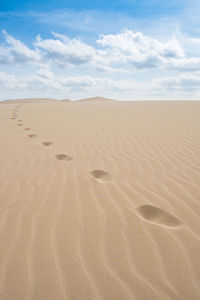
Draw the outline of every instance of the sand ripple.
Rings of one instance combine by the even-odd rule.
[[[11,104],[6,103],[0,106],[0,136],[1,140],[0,155],[0,299],[25,300],[29,299],[92,300],[96,299],[177,300],[200,300],[200,182],[200,102],[194,102],[114,102],[99,98],[76,103],[45,100],[16,101]]]

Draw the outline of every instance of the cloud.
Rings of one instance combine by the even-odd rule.
[[[91,94],[94,90],[99,91],[112,91],[113,89],[118,90],[125,90],[133,88],[133,81],[128,83],[117,80],[113,80],[108,78],[104,78],[88,76],[73,76],[59,77],[55,77],[52,71],[48,69],[42,68],[34,75],[29,76],[25,78],[16,78],[9,74],[0,72],[0,89],[19,89],[23,92],[33,91],[42,93],[48,91],[56,91],[59,93],[63,91],[70,92],[77,92],[77,88],[79,92],[91,91]]]
[[[61,86],[58,81],[53,78],[54,77],[50,78],[42,75],[36,75],[29,77],[25,82],[24,80],[25,89],[28,89],[42,92],[45,90],[50,90],[48,91],[55,90],[60,90],[61,88]]]
[[[125,73],[129,73],[135,70],[161,69],[169,69],[187,72],[198,71],[200,64],[200,57],[187,57],[179,41],[174,36],[167,42],[163,42],[154,38],[145,35],[140,32],[135,32],[130,30],[126,30],[117,34],[102,35],[96,42],[97,47],[89,45],[75,38],[71,38],[62,34],[52,32],[53,37],[48,39],[43,39],[38,35],[34,44],[34,49],[30,49],[25,44],[4,32],[4,36],[6,41],[6,45],[0,47],[0,63],[9,64],[16,64],[35,63],[35,65],[55,65],[61,67],[75,67],[86,66],[91,70],[95,70],[98,72],[107,72],[111,73],[116,72]],[[46,76],[51,76],[49,71],[45,70]]]
[[[3,32],[6,42],[6,46],[1,46],[0,49],[0,63],[7,64],[16,63],[38,62],[41,58],[40,52],[36,49],[32,50],[25,45],[25,44],[9,35],[5,30],[1,31]]]
[[[184,58],[177,60],[173,60],[169,61],[169,63],[168,67],[175,70],[186,72],[190,72],[199,71],[200,69],[200,58]]]
[[[180,45],[174,36],[169,42],[165,43],[162,42],[148,36],[143,35],[141,32],[134,32],[130,30],[126,30],[123,32],[118,34],[114,34],[102,35],[99,40],[96,41],[104,47],[107,46],[113,49],[117,49],[121,52],[127,55],[144,55],[149,53],[157,53],[159,56],[167,58],[176,57],[180,57],[184,56],[184,52]]]
[[[9,89],[13,88],[16,82],[14,76],[3,72],[0,72],[0,89]]]
[[[50,67],[45,66],[47,67],[44,67],[38,70],[37,75],[42,78],[53,80],[54,79],[54,75],[53,72],[48,68]]]
[[[20,79],[16,80],[13,76],[7,74],[0,73],[0,88],[2,84],[5,88],[6,83],[13,82],[13,87],[16,88],[19,86],[25,90],[36,91],[40,91],[42,92],[46,90],[52,91],[52,90],[60,92],[65,91],[77,91],[77,89],[82,92],[87,89],[87,90],[100,89],[104,90],[119,87],[121,83],[117,81],[112,80],[108,78],[103,78],[87,76],[68,76],[59,78],[54,76],[54,75],[50,70],[46,69],[40,69],[36,75],[29,76],[25,79]],[[2,81],[1,79],[2,76]]]
[[[97,80],[96,79],[89,76],[75,76],[77,77],[72,77],[64,78],[59,81],[62,86],[63,87],[80,88],[94,87],[97,84]]]
[[[95,49],[92,47],[76,39],[71,39],[66,36],[60,34],[54,33],[53,34],[55,38],[53,39],[46,39],[42,40],[40,36],[38,34],[35,44],[36,47],[43,51],[43,55],[47,58],[59,64],[74,65],[80,65],[88,63],[92,60],[96,53]]]
[[[111,62],[116,62],[117,60],[125,63],[129,63],[138,69],[149,68],[162,67],[168,60],[172,59],[178,59],[184,57],[184,52],[181,46],[174,36],[170,41],[165,43],[151,37],[143,35],[141,32],[134,32],[130,30],[125,30],[124,32],[117,34],[102,35],[97,42],[98,43],[107,50],[107,54],[112,54]]]
[[[0,73],[0,80],[1,98],[16,90],[16,95],[33,93],[31,95],[63,95],[67,93],[74,95],[76,99],[80,94],[93,95],[97,94],[107,96],[114,98],[130,98],[136,97],[151,98],[155,95],[169,94],[172,92],[178,92],[180,97],[190,91],[199,91],[200,81],[199,73],[200,67],[200,57],[189,56],[177,38],[173,36],[172,38],[165,42],[132,30],[126,30],[116,34],[102,35],[94,42],[92,46],[76,38],[71,38],[63,34],[52,32],[52,36],[47,39],[43,39],[38,35],[33,45],[31,48],[21,41],[4,32],[5,43],[0,46],[0,63],[5,65],[1,67],[7,72]],[[197,38],[193,43],[198,46]],[[10,71],[12,64],[14,66],[12,72]],[[8,74],[13,72],[15,76]],[[24,70],[26,75],[22,76]],[[17,74],[20,69],[20,76]],[[170,76],[166,77],[168,73]]]
[[[188,92],[193,91],[200,91],[200,76],[199,76],[195,74],[182,74],[182,75],[175,77],[168,77],[160,80],[159,82],[160,88],[166,88],[167,90],[174,91],[184,91]]]
[[[61,98],[66,96],[77,99],[83,97],[98,95],[119,99],[148,99],[170,99],[172,95],[177,99],[184,99],[185,95],[193,95],[193,98],[197,98],[200,91],[200,77],[196,74],[183,74],[179,76],[167,77],[160,79],[143,80],[142,82],[125,78],[124,80],[86,76],[69,76],[57,78],[49,69],[49,74],[46,69],[40,69],[37,74],[24,78],[16,78],[9,74],[0,72],[0,82],[1,98],[13,98],[9,96],[9,91],[14,93],[15,97],[50,97]]]

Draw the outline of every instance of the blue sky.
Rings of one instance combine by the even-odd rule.
[[[31,10],[41,10],[39,11],[53,10],[58,8],[62,10],[68,9],[81,10],[99,10],[106,11],[104,10],[117,11],[122,11],[129,14],[133,14],[142,15],[151,13],[155,15],[156,14],[166,14],[173,13],[183,7],[184,3],[188,3],[185,0],[181,1],[173,0],[175,1],[170,0],[166,1],[167,0],[151,0],[153,1],[145,0],[142,1],[138,0],[109,0],[111,1],[101,0],[86,1],[78,0],[59,0],[59,5],[57,0],[49,1],[31,0],[27,1],[21,0],[12,0],[10,1],[2,0],[0,6],[1,11],[8,11]]]
[[[199,99],[200,82],[200,5],[197,0],[187,1],[144,0],[89,1],[58,1],[27,1],[8,1],[2,0],[0,6],[0,100],[5,99],[27,97],[44,97],[67,98],[75,99],[97,95],[121,99],[144,99],[148,100],[159,99]]]

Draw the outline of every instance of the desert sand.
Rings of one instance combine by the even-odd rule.
[[[11,101],[0,104],[0,290],[0,299],[67,300],[97,299],[116,300],[134,299],[144,300],[167,299],[200,300],[200,102],[139,102],[107,101],[98,99],[79,101],[55,101],[51,99]]]

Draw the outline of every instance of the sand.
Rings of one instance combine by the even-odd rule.
[[[102,102],[100,103],[104,102],[108,103],[109,102],[114,102],[112,101],[116,102],[116,100],[108,98],[100,97],[91,97],[89,98],[85,98],[75,101],[78,102]]]
[[[162,299],[200,300],[200,102],[131,102],[97,101],[63,102],[50,100],[17,101],[0,105],[0,278],[0,299],[18,300],[29,299],[40,300],[75,299],[103,299],[110,300],[138,299],[147,300]]]

